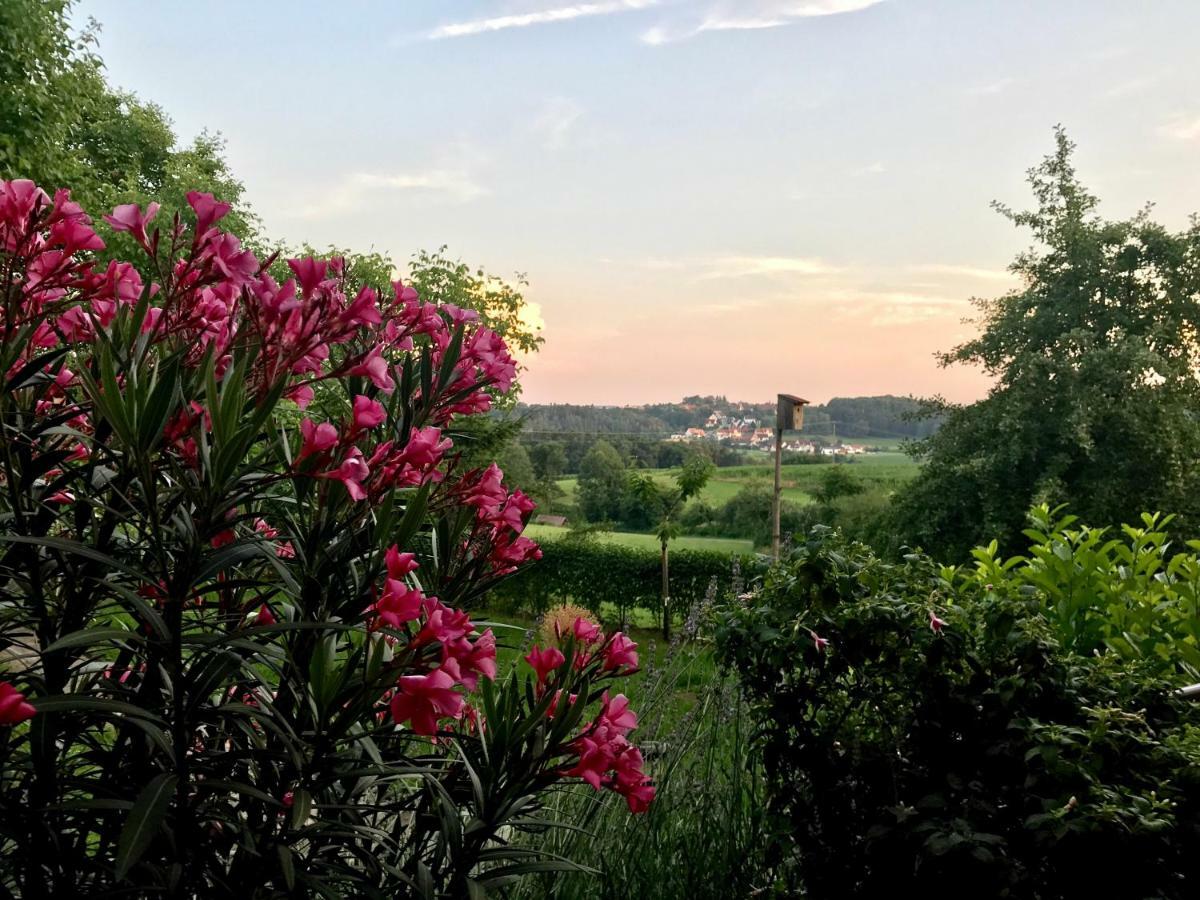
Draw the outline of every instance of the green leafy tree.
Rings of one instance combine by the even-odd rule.
[[[654,532],[661,546],[661,599],[662,631],[665,641],[670,639],[672,609],[670,595],[669,566],[669,542],[680,534],[680,518],[687,501],[701,492],[716,468],[707,455],[697,452],[689,456],[675,477],[675,485],[661,485],[653,476],[635,472],[630,479],[630,492],[646,510],[654,522]]]
[[[597,440],[581,460],[578,482],[578,504],[583,516],[590,522],[615,521],[621,514],[625,496],[627,480],[625,462],[615,448],[607,441]]]
[[[232,175],[223,157],[223,141],[205,132],[188,145],[180,143],[163,109],[106,83],[97,51],[98,25],[91,21],[78,35],[73,32],[68,18],[74,4],[68,0],[6,0],[0,6],[0,144],[0,179],[28,178],[48,190],[70,186],[73,198],[97,214],[124,203],[160,202],[159,222],[169,222],[176,212],[187,214],[186,192],[195,190],[212,193],[234,207],[222,224],[243,239],[254,235],[256,222],[242,201],[243,187]],[[129,239],[118,237],[103,255],[120,256],[134,249]]]
[[[447,248],[443,246],[433,252],[421,251],[414,255],[409,271],[411,283],[424,298],[442,303],[450,303],[478,311],[483,324],[499,334],[513,351],[525,354],[536,352],[545,339],[540,334],[541,325],[535,319],[524,296],[528,283],[524,275],[518,272],[509,280],[488,273],[481,267],[472,268],[462,261],[447,256]]]
[[[565,449],[562,443],[557,441],[546,441],[534,444],[528,452],[535,470],[539,478],[548,479],[558,479],[567,469],[567,457]]]
[[[922,472],[897,498],[897,526],[908,540],[950,558],[962,559],[973,545],[995,539],[1008,551],[1018,542],[1027,508],[1038,503],[1069,503],[1073,512],[1092,522],[1132,521],[1146,507],[1177,510],[1180,524],[1192,529],[1198,521],[1197,496],[1200,449],[1200,342],[1200,222],[1174,233],[1150,220],[1147,209],[1125,221],[1107,221],[1096,215],[1097,200],[1079,183],[1071,161],[1073,146],[1059,129],[1054,152],[1028,174],[1037,205],[1024,213],[995,205],[1013,224],[1031,231],[1038,245],[1019,255],[1011,266],[1023,286],[993,300],[979,300],[981,334],[941,356],[942,365],[979,365],[995,382],[986,399],[963,407],[931,400],[929,410],[946,418],[941,430],[913,448],[926,463]]]
[[[846,471],[846,467],[834,466],[826,470],[811,493],[816,502],[825,507],[829,507],[842,498],[861,494],[865,489],[860,479]]]
[[[504,473],[506,482],[528,493],[535,490],[538,480],[528,452],[519,441],[508,441],[497,454],[495,461]]]

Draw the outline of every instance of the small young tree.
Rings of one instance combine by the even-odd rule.
[[[702,491],[716,467],[704,453],[691,453],[675,477],[675,485],[662,485],[650,475],[636,472],[630,477],[630,491],[655,523],[654,532],[661,544],[661,594],[662,632],[664,640],[670,640],[672,610],[670,598],[669,571],[669,542],[679,535],[679,518],[687,501]]]

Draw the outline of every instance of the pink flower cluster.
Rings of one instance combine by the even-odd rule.
[[[622,694],[610,699],[607,690],[602,696],[602,708],[597,716],[571,743],[568,749],[574,760],[560,771],[564,776],[580,778],[596,789],[608,788],[622,795],[632,812],[644,812],[654,797],[655,788],[644,773],[642,753],[626,737],[637,726],[637,716],[629,707],[629,700]],[[638,664],[636,644],[620,631],[606,637],[598,626],[578,617],[573,624],[570,640],[576,670],[595,664],[599,674],[619,675],[634,672]],[[536,696],[544,696],[547,691],[555,690],[547,714],[552,717],[556,714],[564,692],[556,686],[565,675],[566,655],[557,647],[535,647],[524,658],[534,671],[537,682]],[[576,702],[576,694],[567,694],[568,704]]]
[[[362,376],[387,395],[394,391],[393,364],[397,353],[413,350],[419,340],[428,344],[436,372],[453,345],[458,355],[449,377],[434,386],[436,397],[422,398],[435,425],[444,425],[456,414],[486,411],[493,391],[507,392],[513,384],[517,364],[496,332],[479,325],[476,313],[420,301],[415,291],[398,280],[385,298],[366,286],[347,298],[344,260],[288,259],[293,276],[280,285],[263,270],[258,258],[217,225],[231,207],[205,193],[191,192],[186,196],[197,221],[190,234],[177,216],[164,239],[160,229],[150,230],[160,208],[121,205],[103,218],[114,231],[126,233],[155,260],[164,246],[167,251],[163,282],[146,285],[131,263],[112,261],[100,272],[84,254],[106,247],[81,207],[62,189],[52,199],[30,180],[0,181],[0,250],[26,261],[20,306],[6,312],[2,324],[9,339],[28,324],[26,360],[44,348],[93,340],[97,329],[109,327],[120,306],[133,306],[147,293],[159,302],[149,306],[141,327],[156,341],[175,341],[197,363],[212,349],[221,375],[234,342],[253,342],[258,348],[254,370],[246,375],[252,391],[263,393],[282,383],[290,397],[304,407],[313,397],[312,383],[332,377]],[[331,347],[346,346],[334,364]],[[346,468],[353,480],[354,463]]]
[[[602,709],[597,717],[571,745],[578,761],[563,774],[580,778],[597,790],[606,787],[623,795],[632,813],[645,812],[655,795],[655,788],[644,773],[642,755],[639,749],[628,741],[627,734],[637,726],[637,716],[629,707],[629,700],[622,694],[610,699],[606,691],[602,698]]]
[[[460,502],[476,509],[476,524],[471,540],[487,548],[487,555],[494,574],[501,575],[511,573],[524,563],[542,558],[541,550],[535,542],[521,534],[536,504],[519,489],[509,493],[502,483],[503,473],[493,462],[485,471],[467,474],[461,486],[465,493]]]
[[[466,613],[451,608],[405,583],[403,579],[418,568],[414,554],[400,551],[394,544],[385,554],[386,575],[383,588],[369,612],[374,618],[373,628],[409,629],[408,650],[417,652],[434,647],[439,651],[432,670],[424,674],[401,676],[389,703],[396,724],[409,722],[416,733],[435,736],[440,718],[459,719],[464,714],[465,698],[457,689],[475,690],[480,676],[494,679],[496,674],[496,641],[490,628],[480,635]],[[418,623],[415,629],[408,628],[410,623]]]

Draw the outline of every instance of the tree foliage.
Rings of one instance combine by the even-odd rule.
[[[208,192],[233,205],[225,226],[244,240],[253,236],[256,222],[242,201],[243,187],[226,166],[221,137],[204,132],[190,143],[180,142],[166,113],[159,106],[107,85],[96,49],[99,27],[92,21],[80,33],[73,32],[69,19],[73,0],[8,0],[0,6],[0,141],[0,179],[27,178],[51,189],[70,185],[74,198],[92,210],[110,210],[117,204],[161,202],[163,221],[187,209],[185,194],[193,190]],[[120,237],[110,246],[110,253],[120,255],[133,247]]]
[[[578,507],[589,522],[617,521],[623,513],[627,487],[626,463],[613,446],[605,440],[598,440],[588,451],[581,462],[578,481]]]
[[[1030,230],[1038,245],[1018,256],[1011,267],[1023,286],[996,299],[979,301],[982,334],[944,354],[941,363],[977,365],[996,380],[986,399],[964,407],[933,401],[929,408],[946,419],[941,429],[915,449],[927,465],[898,499],[898,527],[910,541],[958,560],[972,547],[997,537],[1003,550],[1017,545],[1026,509],[1036,503],[1070,503],[1073,512],[1092,522],[1130,521],[1145,507],[1177,510],[1180,524],[1193,528],[1199,523],[1200,372],[1200,223],[1174,233],[1150,220],[1148,209],[1125,221],[1106,221],[1096,213],[1097,200],[1080,184],[1071,161],[1073,146],[1060,129],[1054,152],[1028,174],[1037,206],[1023,213],[997,206],[1015,225]]]

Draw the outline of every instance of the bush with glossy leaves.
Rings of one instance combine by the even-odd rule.
[[[760,589],[731,602],[721,615],[718,653],[738,674],[755,711],[776,830],[772,860],[780,890],[814,898],[934,897],[1191,897],[1200,873],[1200,706],[1175,694],[1180,677],[1166,678],[1160,660],[1089,643],[1076,653],[1052,607],[1072,544],[1059,542],[1059,567],[1021,559],[999,560],[984,552],[978,569],[942,568],[925,556],[912,555],[896,566],[880,561],[865,547],[819,527],[767,576]],[[1107,581],[1138,584],[1116,571],[1122,564],[1114,552]],[[1016,587],[1021,567],[1030,569],[1027,590]],[[1072,545],[1087,554],[1097,549],[1086,541]],[[983,573],[1007,573],[1003,586]],[[1042,593],[1033,586],[1042,575],[1050,579]],[[1103,608],[1092,602],[1089,615],[1103,616]]]

